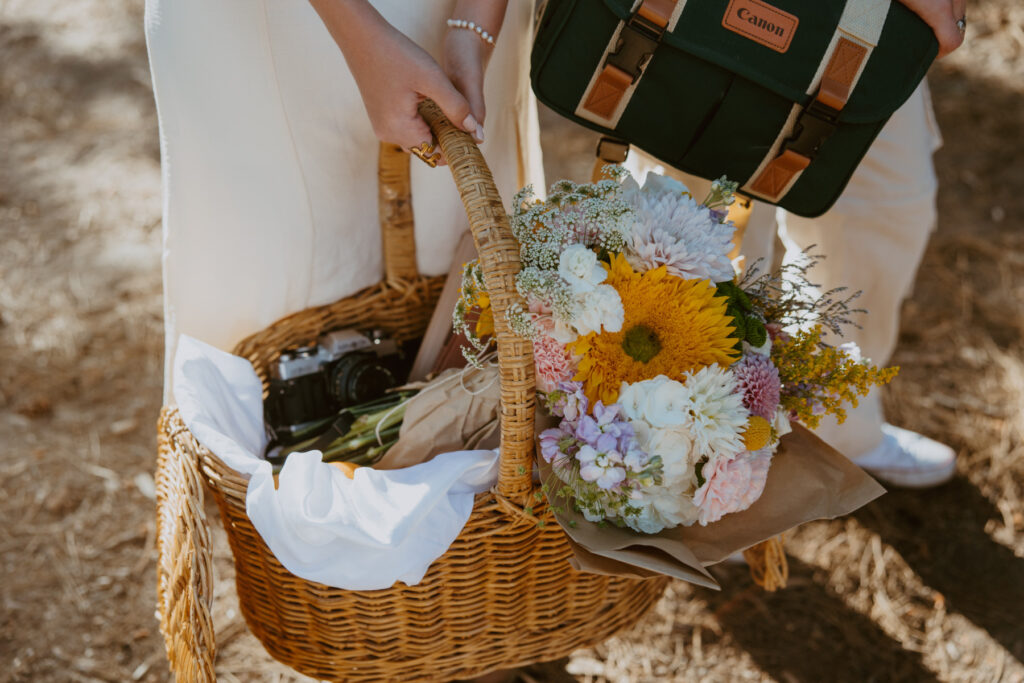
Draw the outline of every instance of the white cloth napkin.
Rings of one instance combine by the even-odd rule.
[[[174,394],[181,416],[197,440],[233,469],[250,477],[246,501],[247,513],[257,531],[283,566],[299,577],[344,589],[366,590],[387,588],[399,581],[412,586],[420,582],[432,562],[445,552],[469,519],[475,494],[490,488],[497,479],[498,452],[489,450],[449,452],[412,467],[395,470],[356,469],[353,480],[336,468],[322,462],[320,451],[292,454],[286,461],[275,490],[271,464],[261,458],[266,442],[263,418],[261,382],[249,362],[182,334],[174,360]]]

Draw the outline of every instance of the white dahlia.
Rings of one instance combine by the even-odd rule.
[[[624,194],[636,210],[636,221],[624,252],[630,264],[637,270],[646,271],[665,266],[670,274],[686,279],[707,279],[713,282],[731,280],[735,275],[728,256],[735,227],[730,223],[721,223],[712,211],[696,202],[681,183],[655,174],[648,174],[643,190],[628,188]]]
[[[635,432],[635,437],[640,448],[651,455],[662,459],[662,476],[660,484],[645,487],[631,494],[642,513],[634,517],[626,517],[627,525],[645,533],[655,533],[664,528],[693,524],[701,512],[691,499],[698,485],[695,469],[698,455],[694,453],[693,444],[688,428],[679,423],[686,419],[668,420],[676,424],[654,427],[648,419],[663,423],[661,418],[674,412],[666,405],[656,405],[660,401],[665,402],[667,389],[672,389],[676,397],[686,392],[679,383],[660,376],[653,380],[647,380],[630,385],[623,383],[620,397],[623,414],[630,420]]]
[[[743,395],[738,389],[736,379],[732,372],[713,363],[695,372],[690,371],[684,374],[683,383],[689,393],[689,428],[696,450],[712,457],[720,456],[731,457],[746,450],[742,435],[746,427],[750,414],[743,404]]]

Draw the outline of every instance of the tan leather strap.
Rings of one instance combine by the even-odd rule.
[[[807,107],[794,106],[785,124],[759,167],[741,190],[776,203],[786,195],[812,161],[818,150],[834,129],[839,113],[845,106],[882,31],[892,0],[847,0],[842,16],[817,72],[808,87],[808,93],[814,93],[814,98]]]
[[[866,48],[841,36],[823,74],[820,87],[814,101],[820,108],[811,107],[804,111],[796,123],[798,134],[804,136],[808,126],[815,125],[805,117],[819,116],[818,111],[822,112],[827,124],[834,125],[836,118],[848,101],[855,79],[868,52]],[[749,185],[749,190],[763,197],[776,201],[791,187],[796,177],[810,165],[813,155],[823,140],[809,141],[807,146],[792,148],[787,146],[795,143],[792,139],[784,145],[782,153],[770,161]]]
[[[583,107],[588,111],[604,119],[611,119],[633,81],[632,76],[614,65],[606,64],[598,76],[596,81],[586,97]]]
[[[617,124],[643,74],[646,65],[665,32],[673,29],[687,0],[637,0],[629,20],[621,21],[613,34],[577,107],[576,115],[609,128],[614,128]]]
[[[732,240],[733,246],[728,256],[731,261],[734,261],[742,255],[743,239],[753,211],[753,201],[750,197],[743,195],[737,195],[733,204],[729,207],[726,220],[733,223],[735,230]]]
[[[767,165],[751,185],[750,189],[759,196],[774,198],[779,198],[789,186],[795,175],[807,168],[811,162],[810,158],[790,150],[786,150]]]
[[[596,149],[595,161],[590,180],[595,183],[607,177],[603,171],[606,166],[612,164],[622,165],[626,160],[629,153],[629,143],[606,136],[601,136]]]
[[[817,96],[817,100],[838,111],[845,107],[851,93],[852,87],[868,52],[866,47],[841,36],[823,75],[820,88]]]
[[[636,14],[664,29],[668,27],[677,4],[677,0],[643,0],[640,5],[636,10]]]

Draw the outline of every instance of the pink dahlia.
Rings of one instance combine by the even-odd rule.
[[[763,449],[758,451],[740,454],[732,459],[718,457],[711,463],[705,465],[701,473],[705,478],[705,483],[694,492],[693,503],[699,507],[699,524],[704,525],[720,520],[724,515],[748,509],[761,495],[764,489],[771,460],[771,449]]]
[[[744,406],[753,414],[772,422],[773,418],[780,401],[781,382],[778,370],[771,361],[770,357],[757,354],[747,354],[730,368],[736,378],[738,387],[742,393]]]
[[[543,334],[533,341],[533,347],[538,389],[543,392],[547,393],[556,389],[559,383],[571,380],[574,373],[572,365],[572,358],[564,346],[551,337]]]

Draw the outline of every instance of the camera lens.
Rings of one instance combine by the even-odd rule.
[[[343,406],[355,405],[382,397],[387,390],[397,385],[395,377],[387,368],[380,365],[375,353],[350,353],[340,359],[331,372],[330,388],[335,399]]]

